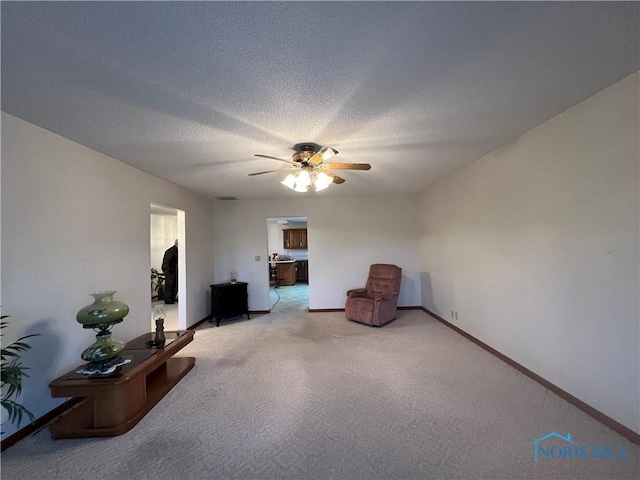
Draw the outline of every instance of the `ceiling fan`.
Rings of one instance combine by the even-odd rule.
[[[365,163],[324,163],[339,152],[331,147],[323,147],[318,150],[317,146],[310,144],[303,144],[298,147],[298,151],[293,155],[291,160],[266,155],[256,154],[255,156],[276,160],[290,164],[290,167],[252,173],[248,176],[259,175],[269,173],[292,171],[281,183],[299,192],[307,192],[312,184],[318,192],[328,187],[331,183],[340,184],[346,180],[328,171],[332,169],[339,170],[369,170],[372,165]]]

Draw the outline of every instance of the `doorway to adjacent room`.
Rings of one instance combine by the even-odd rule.
[[[309,240],[307,227],[308,223],[307,217],[267,217],[268,247],[269,256],[267,277],[269,287],[270,311],[279,312],[309,310],[309,269],[310,261],[308,251]]]
[[[152,318],[154,309],[159,305],[165,312],[164,330],[169,331],[186,329],[186,304],[185,300],[186,270],[185,254],[186,250],[185,237],[185,212],[175,208],[152,203],[150,207],[150,252],[151,280],[150,331],[155,331],[156,324]],[[165,303],[164,292],[167,287],[162,269],[162,262],[166,250],[175,244],[178,239],[178,288],[176,301],[172,304]]]

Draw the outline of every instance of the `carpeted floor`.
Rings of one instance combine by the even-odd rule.
[[[627,440],[430,317],[420,311],[401,311],[397,320],[380,329],[345,321],[343,313],[282,312],[268,314],[216,328],[207,322],[197,329],[194,341],[180,353],[197,357],[195,368],[131,431],[119,437],[52,441],[46,428],[2,453],[2,479],[14,479],[276,479],[538,479],[640,478],[639,449]],[[533,441],[551,432],[568,435],[577,445],[621,447],[627,458],[603,459],[542,458],[534,461]]]

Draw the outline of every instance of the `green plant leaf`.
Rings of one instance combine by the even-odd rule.
[[[11,398],[14,396],[19,396],[21,392],[22,382],[23,377],[28,377],[25,371],[29,368],[22,366],[17,360],[9,364],[2,365],[2,370],[0,374],[3,392],[2,398]]]
[[[22,405],[12,400],[5,399],[3,398],[0,402],[2,407],[6,410],[8,414],[8,418],[9,422],[18,426],[21,424],[22,420],[25,415],[31,420],[31,422],[35,421],[35,418],[31,412]]]
[[[38,336],[38,334],[33,334],[22,337],[15,342],[11,344],[6,347],[1,349],[0,354],[0,359],[4,361],[8,360],[10,358],[18,358],[20,357],[19,353],[26,351],[32,348],[31,346],[21,340],[34,336]]]
[[[1,349],[0,356],[0,374],[1,384],[0,389],[2,390],[1,405],[8,413],[8,421],[19,426],[25,416],[29,417],[33,423],[34,417],[28,409],[14,400],[14,398],[20,396],[22,389],[22,381],[24,377],[28,377],[25,371],[29,368],[23,366],[20,360],[20,354],[32,348],[25,340],[32,337],[38,336],[41,334],[32,334],[21,337],[9,345]],[[6,321],[0,321],[0,329],[6,328],[10,323]],[[8,317],[8,314],[0,317],[3,319]]]

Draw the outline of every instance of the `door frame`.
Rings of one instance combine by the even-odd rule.
[[[185,211],[180,209],[155,202],[150,202],[149,232],[149,241],[150,243],[149,256],[151,262],[151,237],[153,232],[151,230],[151,215],[164,215],[176,218],[177,226],[177,232],[176,236],[179,245],[178,252],[178,293],[180,301],[178,303],[178,329],[183,330],[187,329],[187,287],[186,276],[187,272],[186,263],[186,253],[187,249],[186,238],[186,220]],[[155,330],[155,324],[150,315],[151,332]],[[152,312],[152,302],[150,297],[149,311]]]

